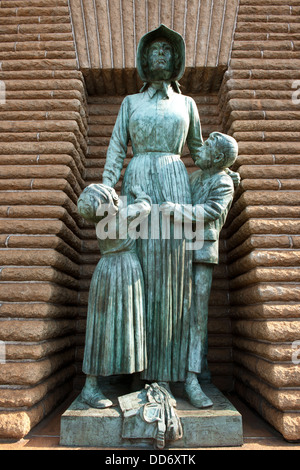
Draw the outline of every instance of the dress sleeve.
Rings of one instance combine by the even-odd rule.
[[[103,183],[114,188],[120,177],[123,166],[124,159],[126,158],[129,138],[129,109],[128,96],[123,101],[114,127],[107,152],[106,161],[103,174]]]
[[[142,190],[137,196],[134,202],[134,208],[136,212],[139,212],[141,217],[144,218],[148,216],[150,214],[151,210],[152,201],[150,197],[145,193]]]
[[[203,144],[203,140],[201,126],[200,119],[197,107],[195,101],[191,98],[189,98],[189,115],[190,121],[188,133],[187,138],[187,144],[190,151],[192,157],[194,161],[198,158],[198,153]]]

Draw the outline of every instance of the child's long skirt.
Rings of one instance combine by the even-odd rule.
[[[142,371],[146,366],[146,345],[145,316],[144,287],[143,275],[137,255],[131,251],[103,255],[98,264],[92,277],[89,294],[85,349],[83,365],[83,372],[88,375],[105,376],[120,374],[129,374]]]

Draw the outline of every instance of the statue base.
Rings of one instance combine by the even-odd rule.
[[[181,422],[183,430],[183,437],[179,440],[167,442],[166,449],[196,448],[209,447],[234,447],[243,445],[242,418],[240,414],[225,396],[212,384],[201,385],[204,392],[214,403],[213,407],[201,410],[194,407],[183,398],[183,389],[182,384],[176,384],[172,389],[177,402],[176,412]],[[80,394],[61,418],[61,428],[60,445],[65,446],[88,447],[122,448],[138,447],[144,449],[153,449],[153,441],[142,439],[126,439],[122,438],[123,417],[117,397],[121,395],[119,386],[111,386],[110,391],[106,390],[106,394],[113,402],[114,406],[106,409],[99,409],[91,408],[81,400]]]

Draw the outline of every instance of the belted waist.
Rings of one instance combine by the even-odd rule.
[[[123,255],[127,254],[136,255],[137,257],[136,251],[133,249],[126,249],[125,247],[125,249],[118,251],[114,251],[103,253],[101,253],[101,258],[106,257],[120,256]]]
[[[135,153],[134,152],[133,157],[146,157],[144,156],[151,157],[161,157],[168,156],[172,157],[181,158],[181,155],[179,154],[174,154],[170,152],[161,152],[149,151],[147,152],[139,153]]]

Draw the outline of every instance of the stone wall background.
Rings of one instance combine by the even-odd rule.
[[[231,316],[233,328],[235,389],[247,401],[288,439],[295,440],[300,439],[300,365],[292,362],[293,352],[293,342],[300,338],[299,304],[300,297],[299,282],[299,227],[299,180],[300,146],[299,105],[294,104],[292,100],[294,81],[300,79],[300,10],[299,1],[267,0],[262,3],[256,0],[240,0],[239,10],[229,71],[226,75],[220,92],[223,102],[223,129],[234,136],[239,142],[239,158],[236,166],[242,178],[240,194],[230,214],[230,222],[226,232],[229,263]]]
[[[209,319],[210,363],[214,382],[224,391],[233,388],[287,439],[300,440],[300,368],[292,362],[293,342],[300,340],[299,309],[299,165],[300,107],[292,102],[293,82],[300,79],[300,33],[298,0],[231,0],[213,1],[157,0],[108,1],[112,15],[108,18],[103,0],[31,0],[1,0],[0,5],[0,78],[6,85],[6,103],[0,106],[0,337],[6,347],[6,363],[0,365],[0,437],[21,438],[74,389],[80,390],[83,379],[81,372],[88,287],[94,267],[99,257],[92,229],[77,216],[76,201],[85,185],[99,180],[104,163],[105,152],[123,93],[136,92],[140,85],[134,71],[134,46],[142,34],[162,21],[185,35],[189,48],[187,71],[183,80],[184,92],[193,94],[198,104],[205,139],[212,130],[220,130],[234,136],[239,142],[240,154],[236,167],[243,178],[221,240],[221,262],[215,272]],[[192,172],[191,161],[186,151],[184,161]],[[134,12],[135,30],[132,26],[129,12]],[[126,89],[121,88],[125,77]]]
[[[80,221],[76,211],[76,200],[84,186],[87,124],[84,81],[78,70],[68,4],[65,0],[30,1],[18,1],[0,1],[0,79],[6,84],[6,104],[0,105],[0,275],[0,338],[6,344],[6,364],[0,364],[0,437],[20,438],[25,434],[71,392],[76,342],[77,294],[80,270],[80,252],[81,246]]]

